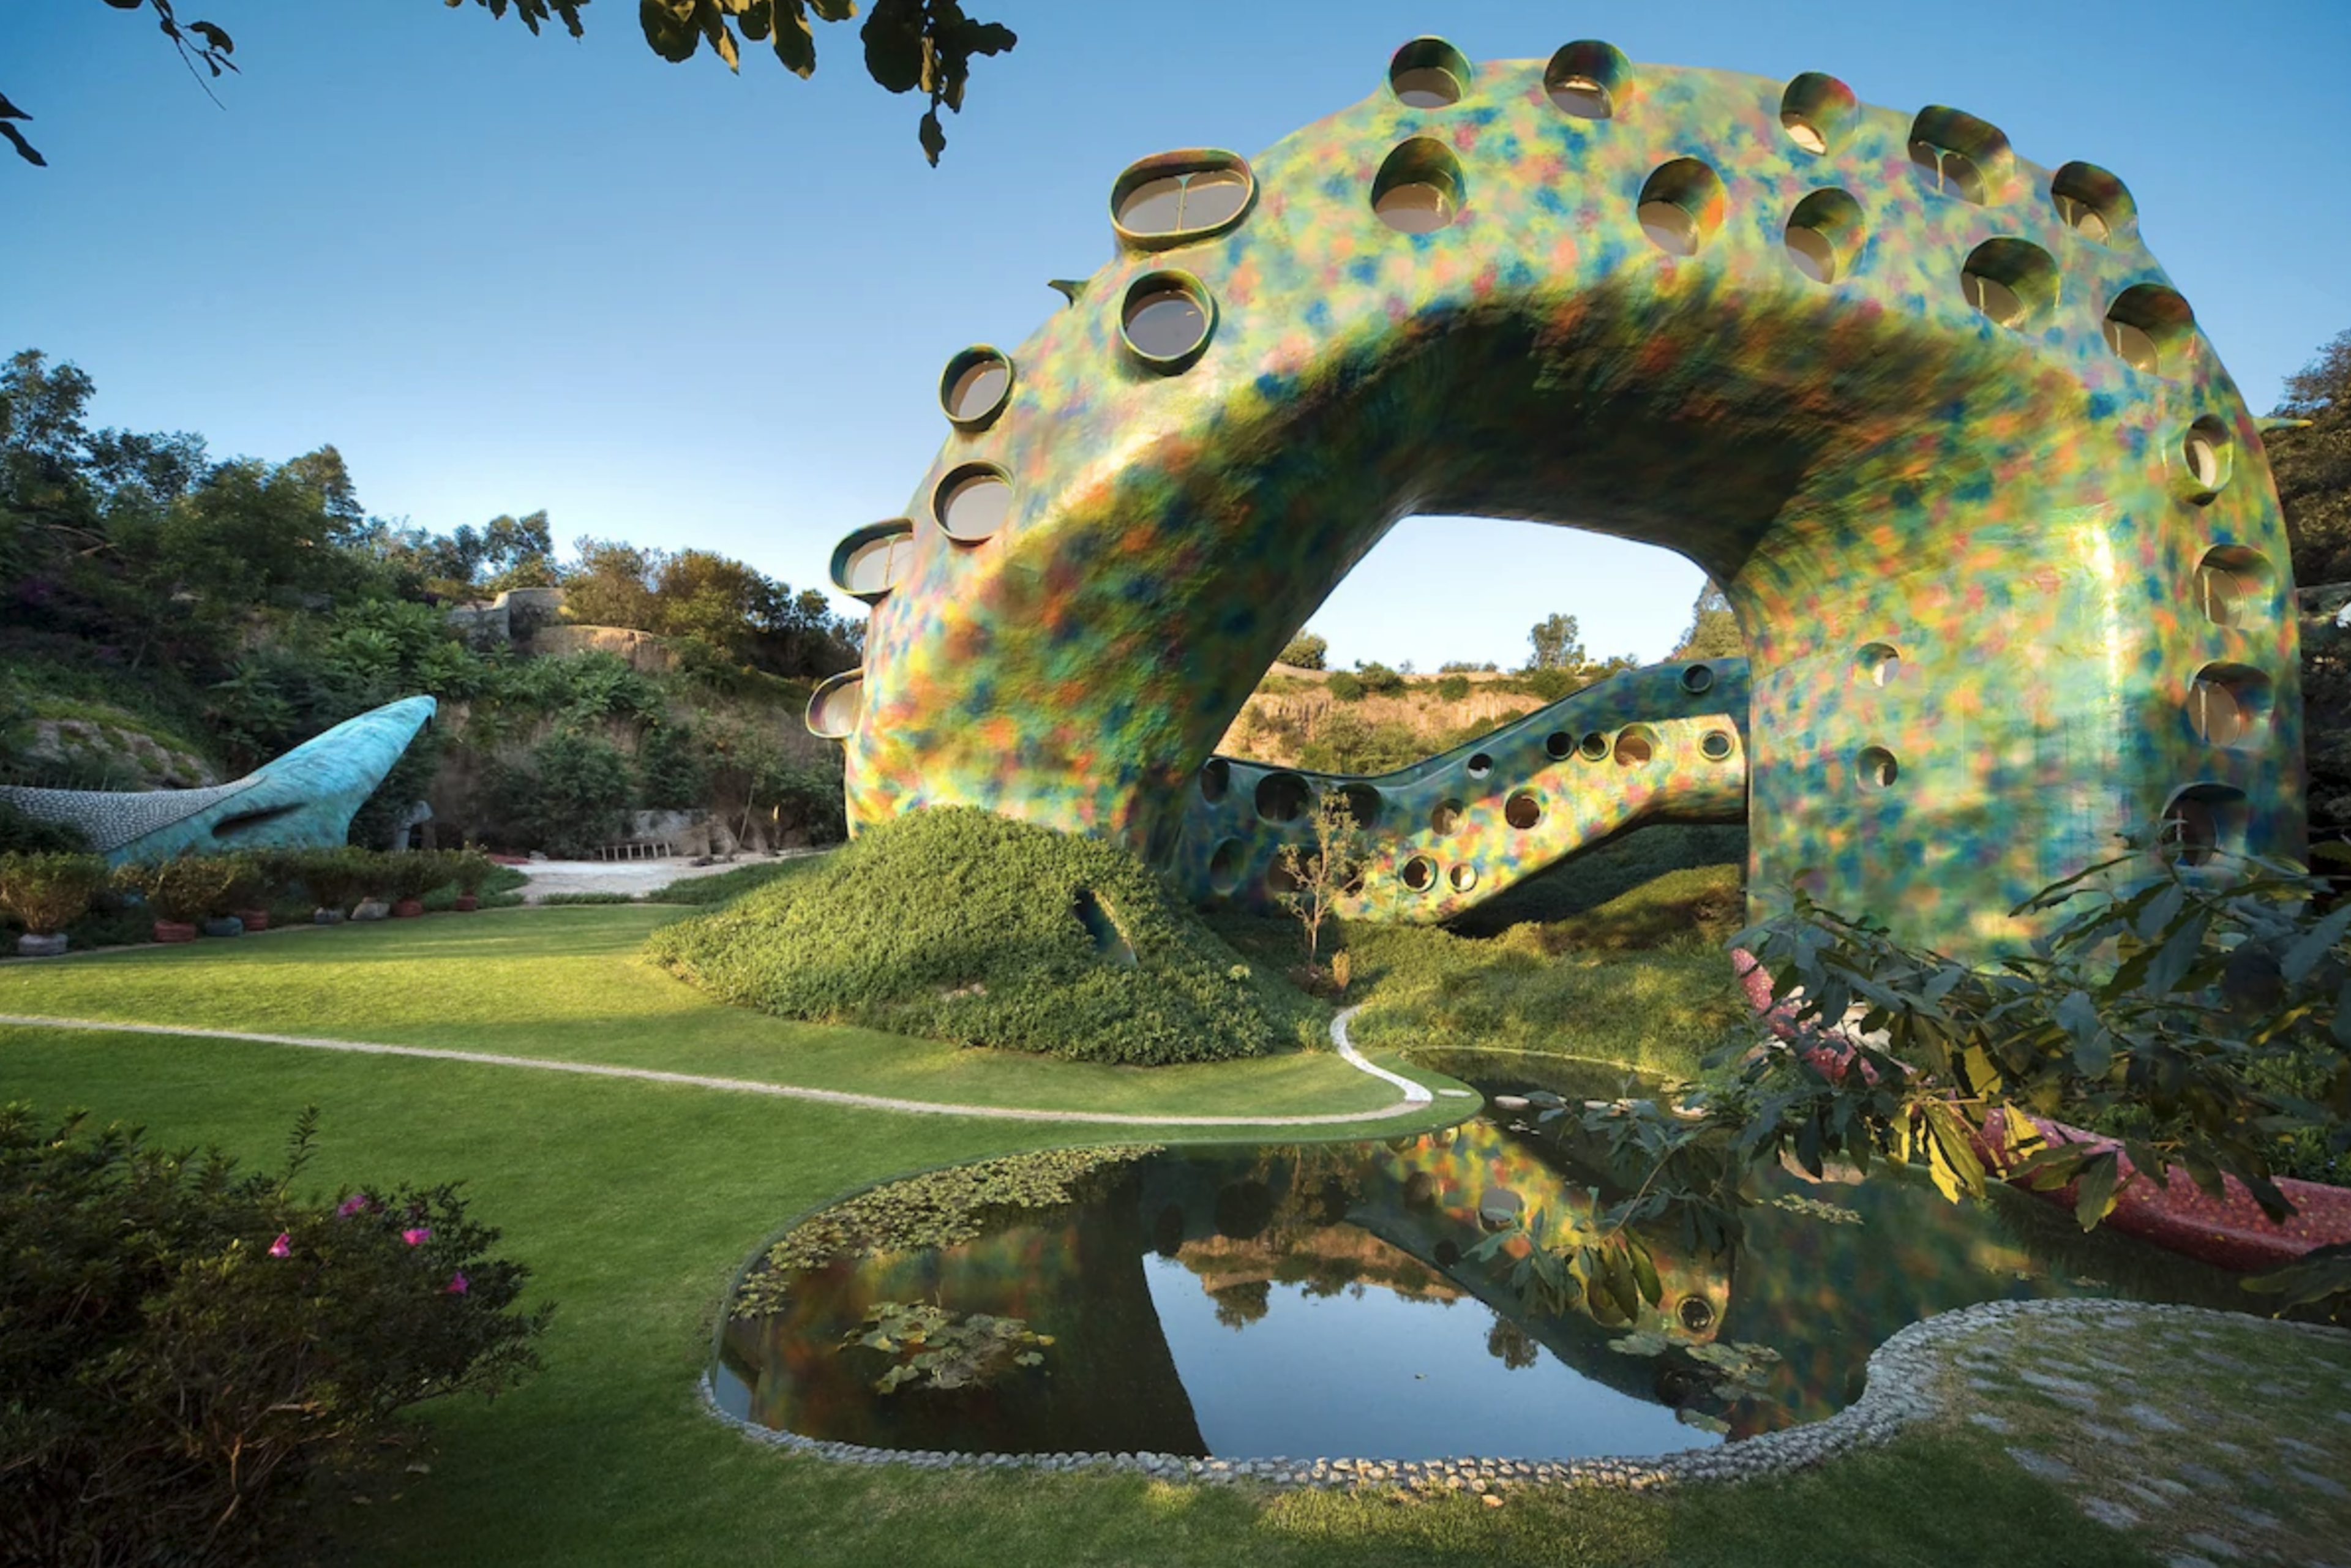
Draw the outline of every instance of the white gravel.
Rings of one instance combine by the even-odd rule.
[[[762,863],[767,857],[745,856],[732,862],[696,866],[684,857],[617,862],[549,860],[516,867],[529,879],[521,891],[527,903],[537,903],[549,894],[614,893],[636,896],[653,892],[675,881],[721,873],[748,864]],[[785,859],[820,852],[798,850],[775,858]]]

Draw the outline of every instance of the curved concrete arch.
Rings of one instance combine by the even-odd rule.
[[[1676,549],[1720,582],[1749,639],[1753,695],[1745,743],[1756,890],[1789,885],[1956,953],[1987,954],[2026,935],[2004,912],[2168,810],[2196,844],[2294,853],[2302,844],[2298,669],[2286,541],[2254,419],[2139,235],[2126,190],[2102,171],[2029,164],[1985,121],[1938,106],[1915,115],[1859,105],[1841,83],[1632,64],[1593,44],[1568,82],[1538,59],[1478,64],[1454,103],[1416,108],[1385,87],[1253,159],[1248,211],[1204,237],[1131,241],[1009,358],[1011,391],[986,424],[955,429],[908,506],[911,533],[879,585],[862,679],[828,695],[827,729],[845,738],[852,824],[935,803],[970,803],[1173,857],[1193,775],[1281,644],[1396,519],[1417,513],[1482,514],[1593,528]],[[2197,672],[2219,662],[2268,679],[2259,723],[2214,746],[2189,720]],[[1403,233],[1374,212],[1374,193],[1417,182],[1423,200]],[[1122,335],[1130,313],[1177,295],[1150,327],[1141,353]],[[936,514],[978,476],[983,497],[949,533]],[[1464,562],[1458,594],[1512,569],[1509,559]],[[1189,321],[1205,341],[1163,340]]]

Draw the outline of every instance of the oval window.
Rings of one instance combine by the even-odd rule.
[[[1122,334],[1130,350],[1152,369],[1171,372],[1188,367],[1204,351],[1214,327],[1214,308],[1204,287],[1188,274],[1164,271],[1142,277],[1130,287],[1121,318]]]
[[[862,717],[862,671],[853,670],[833,676],[820,685],[810,695],[803,722],[811,734],[826,739],[844,740],[853,736]]]
[[[957,354],[949,361],[942,377],[940,394],[942,406],[949,420],[961,429],[982,429],[995,419],[1008,400],[1013,383],[1013,368],[1008,357],[988,345],[977,345]]]
[[[1459,214],[1466,194],[1466,184],[1458,161],[1444,143],[1428,137],[1415,137],[1399,145],[1387,156],[1374,180],[1371,197],[1374,213],[1389,228],[1409,235],[1428,234],[1450,225]]]
[[[971,465],[952,471],[935,491],[934,510],[945,533],[958,542],[972,543],[986,539],[1001,528],[1008,517],[1012,497],[1010,483],[1001,471],[987,465]]]
[[[1111,204],[1113,226],[1123,242],[1137,249],[1159,249],[1211,237],[1234,227],[1249,210],[1255,194],[1254,176],[1246,160],[1237,154],[1215,149],[1196,149],[1155,155],[1129,166],[1113,184]]]
[[[853,531],[833,550],[830,572],[836,588],[870,604],[877,602],[894,588],[911,564],[914,549],[912,520],[897,517]]]

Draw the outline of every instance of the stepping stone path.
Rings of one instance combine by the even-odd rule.
[[[2351,1568],[2351,1333],[2307,1330],[2258,1319],[2155,1312],[2117,1304],[2110,1312],[1991,1321],[1950,1342],[1935,1390],[1946,1412],[1993,1438],[2019,1468],[2068,1493],[2088,1518],[2130,1535],[2168,1568],[2290,1564],[2296,1568]]]

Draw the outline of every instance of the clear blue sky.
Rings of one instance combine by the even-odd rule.
[[[1018,343],[1058,302],[1044,280],[1091,273],[1108,256],[1107,187],[1134,157],[1180,145],[1222,145],[1248,153],[1379,87],[1397,43],[1440,31],[1475,58],[1543,57],[1573,37],[1605,37],[1636,60],[1842,77],[1873,104],[1952,103],[1996,122],[2033,162],[2095,161],[2132,185],[2147,235],[2257,407],[2351,318],[2351,184],[2344,172],[2351,0],[2218,5],[2165,0],[1650,0],[1612,6],[1489,0],[1197,0],[1172,8],[1104,0],[966,0],[1021,34],[1013,55],[982,62],[941,169],[926,167],[914,140],[917,107],[866,79],[853,25],[820,29],[818,78],[802,83],[762,53],[733,78],[708,53],[673,68],[645,47],[629,0],[594,0],[584,43],[429,1],[178,0],[182,15],[227,26],[244,68],[208,102],[147,17],[86,0],[0,0],[0,88],[31,114],[46,172],[0,154],[0,353],[34,345],[93,374],[101,423],[203,431],[216,453],[282,459],[330,441],[344,452],[370,510],[437,528],[546,507],[560,540],[584,533],[734,553],[798,587],[820,583],[831,547],[850,528],[899,513],[945,430],[935,397],[943,361],[968,342]],[[1527,625],[1554,608],[1578,615],[1593,651],[1663,655],[1686,619],[1698,574],[1664,551],[1520,524],[1414,520],[1391,536],[1315,619],[1339,659],[1522,661]],[[1516,570],[1463,574],[1507,543]]]

